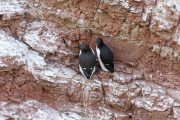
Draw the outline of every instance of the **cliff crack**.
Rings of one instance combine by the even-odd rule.
[[[100,0],[100,1],[97,6],[97,9],[96,9],[94,14],[92,23],[93,23],[96,15],[102,2],[102,0]]]
[[[105,97],[106,99],[106,94],[105,89],[103,84],[102,79],[100,79],[101,83],[102,92],[103,98],[103,104],[106,104],[106,100]]]

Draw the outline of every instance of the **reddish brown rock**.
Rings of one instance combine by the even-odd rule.
[[[78,120],[82,119],[103,120],[164,120],[173,120],[178,119],[179,111],[180,72],[180,67],[179,62],[180,58],[179,17],[180,9],[178,0],[165,1],[159,0],[57,0],[37,0],[33,1],[13,0],[11,2],[5,1],[1,1],[0,8],[0,107],[0,119],[4,120],[11,119],[27,119],[27,115],[32,117],[28,119],[43,119],[47,120],[52,119],[73,119]],[[95,50],[95,40],[99,37],[103,38],[105,43],[113,50],[115,61],[115,73],[103,72],[97,62],[97,70],[91,80],[87,80],[79,73],[78,64],[79,44],[83,43],[88,44]]]

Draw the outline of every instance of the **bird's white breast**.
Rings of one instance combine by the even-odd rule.
[[[82,50],[80,50],[79,55],[80,56],[82,52]]]
[[[96,67],[94,65],[92,73],[90,77],[90,79],[95,72],[96,68]]]
[[[79,69],[81,73],[82,73],[85,78],[86,78],[86,77],[83,71],[81,66],[79,64]]]
[[[98,59],[98,60],[103,71],[108,71],[105,67],[101,60],[100,55],[100,51],[98,47],[96,45],[96,51]]]

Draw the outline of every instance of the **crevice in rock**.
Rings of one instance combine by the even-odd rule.
[[[102,94],[103,98],[103,104],[106,104],[106,94],[104,86],[102,79],[100,79],[101,83]]]
[[[102,0],[100,0],[98,4],[94,14],[92,23],[93,23],[98,11],[100,6],[102,2]]]

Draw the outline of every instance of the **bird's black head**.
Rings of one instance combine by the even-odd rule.
[[[98,47],[103,45],[104,43],[103,44],[103,39],[102,38],[98,38],[96,41],[96,43]]]
[[[80,44],[79,48],[81,48],[79,49],[85,52],[88,52],[90,49],[89,45],[85,44]]]

